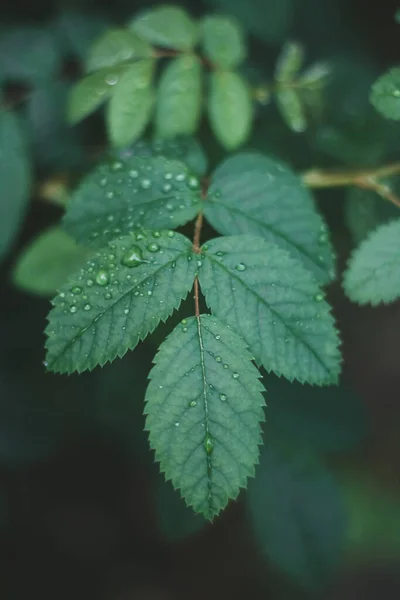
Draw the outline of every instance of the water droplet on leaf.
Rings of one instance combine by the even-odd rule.
[[[110,277],[108,271],[102,269],[97,272],[96,277],[96,283],[101,286],[105,286],[109,283]]]

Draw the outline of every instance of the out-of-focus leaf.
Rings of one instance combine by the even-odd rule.
[[[388,119],[400,120],[400,67],[394,67],[380,77],[378,79],[372,86],[370,98],[372,103],[379,113]]]
[[[197,40],[198,33],[198,29],[197,25],[186,12],[182,7],[170,5],[162,5],[145,11],[134,18],[130,24],[131,29],[141,37],[154,45],[185,51],[192,49]]]
[[[110,29],[97,39],[91,47],[89,53],[86,63],[87,71],[93,71],[114,66],[125,61],[152,57],[153,52],[152,47],[145,40],[141,39],[133,32],[127,29],[121,28],[119,29]]]

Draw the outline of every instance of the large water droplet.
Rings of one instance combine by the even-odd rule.
[[[82,292],[82,288],[78,286],[74,286],[71,290],[72,294],[77,295],[81,294]]]
[[[210,455],[212,454],[214,447],[214,445],[211,436],[208,434],[207,434],[204,440],[204,446],[207,454]]]
[[[194,190],[199,188],[199,181],[196,177],[192,176],[191,176],[188,181],[188,186],[189,188]]]
[[[74,314],[75,313],[77,312],[77,307],[74,305],[70,307],[70,313]]]
[[[186,176],[186,174],[184,173],[180,173],[176,175],[175,178],[177,182],[183,182],[185,180]]]
[[[157,243],[153,242],[154,243],[150,243],[147,247],[148,251],[154,253],[159,251],[160,249],[160,247]]]
[[[102,269],[97,272],[96,277],[96,281],[98,285],[103,286],[107,285],[109,283],[110,277],[108,271]]]
[[[86,304],[84,307],[84,310],[87,311],[91,310],[91,306],[90,304]]]
[[[124,255],[121,260],[121,263],[125,266],[131,268],[139,266],[143,262],[142,251],[138,246],[132,246]]]
[[[236,265],[236,269],[239,271],[244,271],[246,268],[245,264],[241,263],[239,263]]]
[[[137,178],[139,176],[139,172],[137,170],[133,169],[129,171],[129,173],[130,177],[135,178]]]

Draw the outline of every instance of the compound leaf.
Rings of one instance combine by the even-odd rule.
[[[380,77],[378,79],[372,86],[370,97],[371,102],[378,112],[388,119],[400,120],[400,67],[394,67]]]
[[[231,17],[216,15],[211,15],[204,18],[202,25],[203,45],[205,53],[210,60],[218,67],[224,69],[230,69],[235,68],[243,62],[247,55],[244,35],[240,23],[235,19]]]
[[[200,284],[208,305],[216,316],[242,336],[247,343],[257,362],[267,369],[290,380],[296,379],[303,383],[322,385],[337,383],[340,367],[339,341],[330,309],[314,279],[301,263],[291,258],[289,254],[273,243],[252,235],[243,235],[213,239],[203,249],[204,260],[199,273]]]
[[[181,135],[190,135],[196,131],[200,116],[201,106],[202,67],[198,58],[192,54],[173,59],[164,71],[159,85],[155,121],[157,133],[163,138],[171,138]]]
[[[247,83],[242,76],[237,73],[228,71],[219,71],[211,74],[210,87],[210,93],[208,101],[208,108],[210,123],[213,130],[217,138],[224,147],[228,150],[234,150],[245,142],[248,138],[250,133],[253,116],[253,109],[250,91]]]
[[[133,156],[109,162],[98,167],[86,177],[69,201],[64,219],[64,229],[80,242],[100,247],[120,234],[124,235],[139,227],[150,228],[174,228],[187,222],[195,217],[200,207],[201,196],[199,180],[183,163],[160,156],[144,159]]]
[[[214,228],[221,234],[253,233],[277,244],[303,263],[316,277],[319,282],[326,283],[335,277],[333,250],[329,240],[327,228],[322,216],[317,212],[312,196],[297,177],[285,164],[257,153],[240,153],[224,161],[213,174],[205,209],[205,216]]]
[[[400,278],[399,274],[400,264],[400,220],[398,219],[381,226],[370,234],[353,253],[349,261],[347,270],[345,271],[343,285],[347,296],[353,301],[362,305],[369,304],[376,305],[380,303],[388,303],[392,302],[400,297]]]
[[[111,243],[84,265],[82,269],[63,286],[53,302],[54,307],[49,314],[49,323],[47,327],[47,368],[54,372],[64,373],[81,372],[121,357],[154,330],[160,321],[165,321],[186,296],[193,284],[196,268],[196,261],[192,260],[192,246],[190,241],[180,234],[168,231],[150,233],[144,231],[133,235],[121,237]]]
[[[150,382],[146,395],[146,427],[149,431],[150,442],[167,480],[172,480],[173,488],[179,488],[187,504],[211,521],[224,507],[230,498],[236,498],[241,487],[245,487],[247,478],[254,474],[254,466],[258,459],[258,446],[260,442],[260,423],[263,419],[264,400],[258,371],[251,362],[251,356],[240,337],[213,316],[201,315],[182,321],[162,344],[155,359],[155,365],[150,374]]]
[[[141,39],[133,32],[129,30],[121,28],[122,29],[111,29],[102,34],[94,43],[91,47],[89,53],[86,63],[86,67],[88,71],[93,71],[114,66],[125,61],[152,57],[153,52],[152,47],[145,40]]]
[[[299,442],[290,446],[269,438],[261,454],[260,461],[255,480],[250,483],[247,498],[248,513],[255,538],[267,559],[302,586],[312,588],[322,584],[339,562],[344,544],[346,524],[346,515],[339,487],[333,477],[318,460],[316,456]]]
[[[115,86],[108,106],[107,121],[109,136],[113,146],[125,146],[137,139],[143,132],[149,121],[153,109],[154,95],[151,85],[154,67],[154,60],[149,59],[136,62],[127,68],[121,76]]]
[[[198,27],[183,8],[177,6],[165,5],[143,12],[130,23],[130,28],[142,38],[155,45],[182,51],[190,50],[195,45],[198,35]]]
[[[52,227],[43,232],[28,245],[19,256],[12,275],[13,282],[17,287],[40,296],[53,296],[59,287],[66,281],[68,277],[76,271],[88,257],[88,250],[81,247],[67,234],[57,227]]]

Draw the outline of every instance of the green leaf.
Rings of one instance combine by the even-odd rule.
[[[199,274],[200,283],[208,305],[216,316],[242,336],[247,343],[256,361],[267,369],[290,380],[296,379],[303,383],[322,385],[337,383],[340,367],[339,341],[330,309],[314,279],[301,263],[291,258],[289,254],[272,242],[268,242],[259,237],[248,235],[216,238],[207,244],[202,251],[204,258]]]
[[[275,69],[275,78],[277,82],[284,83],[291,82],[303,65],[304,59],[304,51],[302,45],[292,42],[287,42],[284,46],[278,58]]]
[[[22,251],[13,270],[12,277],[14,285],[26,291],[42,296],[53,296],[59,287],[66,281],[68,277],[76,271],[88,257],[88,250],[78,246],[73,239],[57,227],[52,227],[42,233]]]
[[[354,187],[349,190],[346,197],[344,217],[346,225],[352,236],[354,244],[358,244],[366,238],[370,232],[380,224],[386,223],[392,219],[399,216],[399,209],[391,203],[380,198],[374,191],[366,190]],[[392,187],[390,180],[379,180],[385,185]],[[396,192],[398,186],[395,186]]]
[[[192,54],[173,59],[163,72],[159,85],[155,121],[156,129],[161,138],[171,138],[181,135],[189,135],[194,133],[197,129],[201,112],[202,90],[202,67],[198,58]]]
[[[179,233],[166,232],[141,232],[131,236],[120,237],[101,251],[61,288],[60,292],[53,302],[54,307],[49,315],[49,324],[47,328],[47,368],[54,372],[64,373],[81,372],[121,357],[154,330],[160,321],[165,321],[186,296],[193,284],[197,264],[192,258],[192,246],[190,241]]]
[[[315,387],[294,382],[290,383],[274,376],[269,376],[265,383],[268,393],[268,423],[269,431],[273,431],[279,436],[283,435],[294,443],[305,441],[317,452],[342,452],[351,449],[363,440],[367,430],[365,406],[357,395],[342,383],[338,386]]]
[[[155,45],[182,51],[186,51],[192,49],[197,40],[198,34],[198,27],[183,8],[177,6],[167,5],[163,5],[143,12],[130,23],[130,28],[142,38]]]
[[[137,142],[131,147],[120,150],[114,148],[114,157],[125,159],[134,156],[140,158],[149,158],[155,156],[163,156],[170,159],[176,159],[183,162],[193,171],[199,176],[204,175],[207,171],[208,165],[208,161],[203,149],[199,142],[195,138],[188,136],[178,136],[172,140],[157,138],[152,140],[142,139]]]
[[[126,29],[121,28],[119,29],[111,29],[103,33],[94,43],[91,47],[89,53],[86,63],[86,67],[88,71],[95,71],[100,69],[112,67],[118,64],[126,61],[147,58],[151,57],[153,53],[152,47],[145,40],[141,39],[131,31]]]
[[[127,65],[119,65],[112,68],[100,70],[86,77],[80,81],[72,88],[68,102],[67,113],[68,120],[71,124],[75,124],[90,114],[106,101],[111,95],[113,88],[127,68]]]
[[[119,147],[128,145],[137,139],[142,134],[150,119],[153,108],[154,94],[151,86],[154,68],[154,60],[141,60],[128,67],[119,79],[114,89],[108,106],[107,121],[109,136],[112,144]]]
[[[400,297],[400,220],[398,219],[381,226],[370,234],[353,253],[349,261],[347,270],[345,271],[343,284],[346,295],[353,301],[362,305],[369,304],[376,305],[382,303],[390,303]]]
[[[2,110],[0,114],[0,259],[5,255],[21,225],[30,196],[31,176],[31,169],[26,147],[26,142],[17,116],[11,112]]]
[[[380,77],[378,79],[372,86],[370,97],[371,102],[378,112],[388,119],[400,120],[400,67],[394,67]]]
[[[331,475],[319,462],[316,456],[301,444],[285,445],[269,438],[262,452],[255,480],[250,483],[247,498],[248,513],[254,536],[263,554],[268,560],[300,585],[307,587],[317,587],[331,574],[341,558],[345,532],[346,522],[344,507],[339,488]]]
[[[258,371],[251,362],[251,357],[240,337],[213,316],[203,315],[185,320],[173,330],[160,347],[150,376],[151,380],[146,395],[146,427],[149,431],[150,446],[156,451],[156,458],[167,481],[171,480],[175,489],[179,488],[187,504],[211,521],[224,507],[230,498],[236,498],[241,487],[245,487],[247,478],[254,474],[254,466],[258,459],[258,446],[260,442],[260,423],[263,419],[264,400]]]
[[[303,263],[314,275],[320,283],[326,283],[332,280],[335,275],[333,250],[329,240],[327,227],[322,217],[317,211],[312,196],[299,179],[284,163],[259,154],[245,152],[228,158],[217,168],[212,177],[209,193],[205,206],[205,217],[218,232],[225,235],[247,233],[253,233],[277,244]]]
[[[287,126],[295,132],[300,133],[304,132],[307,128],[307,122],[303,103],[298,92],[294,89],[290,88],[280,87],[275,93],[278,108]]]
[[[133,157],[109,162],[99,166],[86,177],[70,199],[64,219],[64,229],[80,242],[100,247],[120,234],[124,235],[139,227],[150,228],[174,228],[194,218],[200,209],[201,195],[199,179],[181,161],[171,160],[159,156],[147,159]]]
[[[231,17],[215,15],[205,17],[202,23],[203,46],[206,55],[215,66],[224,69],[231,69],[235,68],[243,62],[246,57],[247,51],[243,32],[239,22],[235,19]]]
[[[233,150],[246,142],[250,134],[253,117],[253,109],[250,91],[247,83],[243,77],[236,73],[227,71],[228,72],[215,72],[210,75],[210,93],[208,101],[208,108],[210,123],[214,133],[222,145],[228,150]]]

